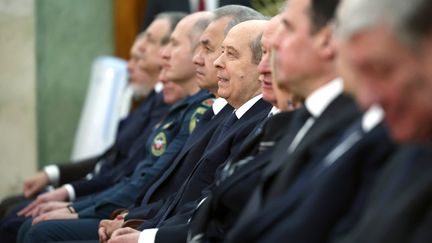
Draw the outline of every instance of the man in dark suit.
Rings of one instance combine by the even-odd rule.
[[[277,109],[272,109],[273,115],[255,129],[245,140],[237,154],[224,165],[216,179],[215,186],[211,188],[211,192],[204,202],[200,203],[198,208],[194,210],[194,216],[190,222],[192,229],[190,239],[195,242],[202,241],[212,241],[210,242],[222,241],[226,233],[226,229],[230,228],[236,219],[242,207],[246,202],[255,185],[259,181],[259,177],[263,167],[268,163],[270,152],[279,139],[284,135],[289,124],[293,112],[289,112],[292,108],[288,107],[288,102],[292,101],[290,92],[281,93],[276,86],[272,86],[272,73],[270,61],[271,57],[270,42],[280,20],[279,14],[271,20],[266,26],[261,39],[263,54],[258,69],[260,73],[261,87],[263,95],[263,99],[273,104],[274,108],[279,107],[283,113],[278,114]],[[189,222],[181,226],[175,218],[182,215],[177,214],[171,218],[159,229],[161,233],[169,234],[172,238],[179,242],[186,241],[187,230],[189,229]]]
[[[432,167],[431,159],[432,117],[432,104],[430,95],[432,80],[430,75],[431,41],[432,26],[430,21],[431,1],[413,1],[408,4],[404,1],[379,0],[372,3],[365,1],[346,1],[341,5],[336,32],[341,60],[344,64],[344,71],[356,78],[361,103],[365,105],[376,102],[382,104],[385,111],[386,121],[393,139],[401,143],[412,143],[416,145],[405,145],[389,162],[375,185],[369,201],[363,212],[362,217],[353,230],[344,236],[332,239],[336,242],[432,242],[430,217],[431,213],[432,180],[430,174]],[[353,12],[357,15],[356,25],[351,25],[354,20],[349,17]],[[368,21],[357,21],[363,19]]]
[[[259,20],[255,21],[247,21],[236,25],[229,31],[222,44],[223,53],[213,62],[218,71],[219,84],[218,94],[226,99],[237,110],[216,131],[210,141],[202,158],[192,164],[191,169],[183,182],[179,184],[178,192],[161,202],[153,202],[160,205],[150,219],[140,226],[142,230],[151,227],[157,227],[169,217],[180,212],[182,206],[198,199],[201,195],[202,190],[208,186],[214,181],[216,168],[238,151],[241,142],[257,124],[261,120],[266,117],[270,110],[270,105],[261,101],[261,95],[257,95],[260,91],[260,85],[256,68],[261,56],[261,51],[259,47],[260,33],[266,21]],[[130,228],[123,228],[114,232],[112,239],[140,237],[140,231],[129,232]],[[170,241],[175,240],[168,235],[157,233],[152,230],[144,230],[141,234],[153,233],[152,237],[156,237],[156,241]],[[227,123],[233,117],[238,119],[230,128],[226,129]],[[139,218],[148,218],[143,207]],[[167,181],[169,186],[176,178],[172,177]],[[127,217],[138,214],[130,212]],[[183,165],[179,172],[187,168]]]
[[[306,100],[304,107],[299,109],[294,116],[288,133],[275,148],[271,161],[264,171],[262,180],[255,190],[237,222],[227,236],[227,242],[248,242],[261,241],[265,242],[281,238],[270,238],[275,235],[284,234],[287,228],[289,240],[289,229],[283,221],[290,219],[291,213],[301,213],[297,209],[302,203],[308,193],[309,182],[313,181],[313,175],[320,171],[322,156],[328,154],[338,143],[346,129],[359,117],[360,113],[351,98],[343,94],[342,81],[336,78],[337,74],[334,65],[335,52],[331,40],[332,33],[328,25],[332,18],[337,5],[337,1],[313,1],[293,0],[288,2],[287,8],[283,13],[280,30],[274,40],[274,46],[276,53],[276,71],[280,85],[289,87],[294,94]],[[300,215],[289,223],[298,226],[303,217]],[[319,48],[311,43],[322,43]],[[309,15],[307,9],[313,13]],[[297,241],[293,236],[292,240]]]
[[[207,121],[201,120],[195,131],[188,140],[185,146],[177,157],[160,177],[159,179],[144,186],[136,203],[136,207],[143,205],[144,216],[140,216],[140,210],[136,209],[129,210],[130,216],[128,215],[127,219],[141,218],[145,216],[150,218],[149,213],[156,211],[147,206],[151,202],[156,202],[169,196],[174,193],[187,177],[192,169],[202,156],[217,126],[224,122],[222,121],[232,113],[232,107],[228,104],[225,108],[212,118]],[[215,18],[200,38],[200,45],[194,58],[197,69],[198,82],[200,86],[216,93],[218,88],[217,84],[218,80],[213,63],[220,53],[220,45],[224,37],[224,30],[227,24],[232,20],[236,23],[251,19],[260,17],[261,15],[255,11],[241,6],[226,6],[215,11]],[[103,236],[106,234],[110,235],[114,228],[118,227],[123,223],[123,219],[119,220],[106,220],[102,221],[100,231]],[[238,131],[238,134],[244,134],[245,132]],[[222,155],[230,151],[228,148]],[[213,107],[214,112],[211,113],[216,113],[215,107]],[[226,145],[231,140],[227,139]],[[215,105],[219,103],[217,99]],[[219,110],[223,108],[216,108]]]

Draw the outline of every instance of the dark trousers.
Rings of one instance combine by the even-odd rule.
[[[98,228],[100,220],[98,219],[71,219],[69,220],[48,220],[32,226],[30,221],[26,222],[21,228],[19,232],[18,243],[54,242],[63,241],[77,241],[98,240]]]
[[[15,214],[28,205],[31,201],[32,200],[27,200],[27,201],[20,203],[12,209],[10,211],[0,222],[0,242],[5,243],[15,243],[18,231],[21,226],[27,219],[26,217],[19,217]]]

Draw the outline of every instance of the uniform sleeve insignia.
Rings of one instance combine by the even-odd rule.
[[[162,155],[165,152],[167,144],[167,140],[166,136],[164,132],[161,132],[157,134],[154,139],[151,146],[151,151],[152,155],[158,157]]]
[[[189,134],[191,134],[195,128],[202,115],[206,112],[207,108],[202,107],[198,107],[192,115],[190,120],[189,127]]]

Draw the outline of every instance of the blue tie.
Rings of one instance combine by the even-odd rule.
[[[225,121],[222,128],[220,134],[219,132],[219,137],[218,139],[219,141],[223,139],[226,134],[230,129],[232,126],[238,119],[234,111]]]

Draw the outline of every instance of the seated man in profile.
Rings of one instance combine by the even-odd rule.
[[[22,227],[21,232],[24,241],[47,241],[58,240],[58,233],[74,231],[77,235],[63,235],[61,239],[68,240],[90,239],[97,238],[97,229],[100,219],[108,217],[113,210],[122,207],[128,207],[135,201],[137,194],[143,185],[154,179],[173,160],[185,143],[188,137],[193,131],[197,122],[213,102],[213,95],[206,90],[201,90],[198,85],[192,60],[192,56],[197,39],[209,21],[211,14],[207,12],[202,12],[190,15],[181,20],[171,35],[169,44],[162,50],[163,67],[161,77],[164,87],[164,98],[170,97],[175,103],[166,117],[154,129],[146,144],[148,153],[146,159],[140,162],[131,177],[125,178],[114,186],[97,195],[74,203],[67,208],[62,208],[39,215],[33,219],[33,225],[27,235],[26,232],[32,221],[30,221]],[[183,92],[167,93],[178,89],[177,85]]]
[[[267,21],[263,20],[250,20],[238,24],[230,29],[222,43],[222,54],[213,62],[219,79],[218,86],[218,94],[222,97],[226,98],[229,103],[239,111],[249,102],[261,97],[261,95],[257,96],[261,91],[258,71],[257,67],[261,58],[260,38]],[[117,229],[110,239],[114,241],[137,242],[138,238],[144,242],[183,242],[187,239],[178,235],[174,235],[172,231],[166,231],[164,225],[169,218],[179,216],[176,227],[180,224],[186,224],[190,215],[189,213],[185,214],[184,208],[188,208],[191,204],[200,199],[202,190],[209,186],[213,183],[215,176],[216,168],[228,160],[238,152],[238,148],[223,160],[214,161],[210,160],[204,160],[196,166],[196,170],[192,171],[177,193],[175,193],[167,200],[162,205],[154,217],[148,219],[143,215],[142,219],[147,219],[139,228],[142,232],[128,228]],[[208,147],[208,154],[203,156],[205,158],[213,153],[220,153],[221,148],[225,148],[222,142],[212,147]],[[246,102],[242,101],[242,97],[252,90],[250,99]],[[263,119],[255,123],[249,130],[248,136]],[[138,214],[132,211],[128,213],[128,218],[132,218]],[[247,111],[248,112],[256,110],[258,102]],[[216,19],[206,30],[210,30],[217,21]],[[243,118],[234,123],[233,128],[240,123]],[[266,109],[265,118],[269,113],[270,109]],[[206,33],[200,39],[205,40],[207,36]],[[226,133],[228,137],[235,130]],[[210,166],[214,169],[209,172],[207,171]],[[245,138],[236,141],[242,143]],[[142,205],[143,208],[151,206],[149,205]],[[202,185],[204,180],[209,183]],[[182,231],[184,236],[187,231]]]

